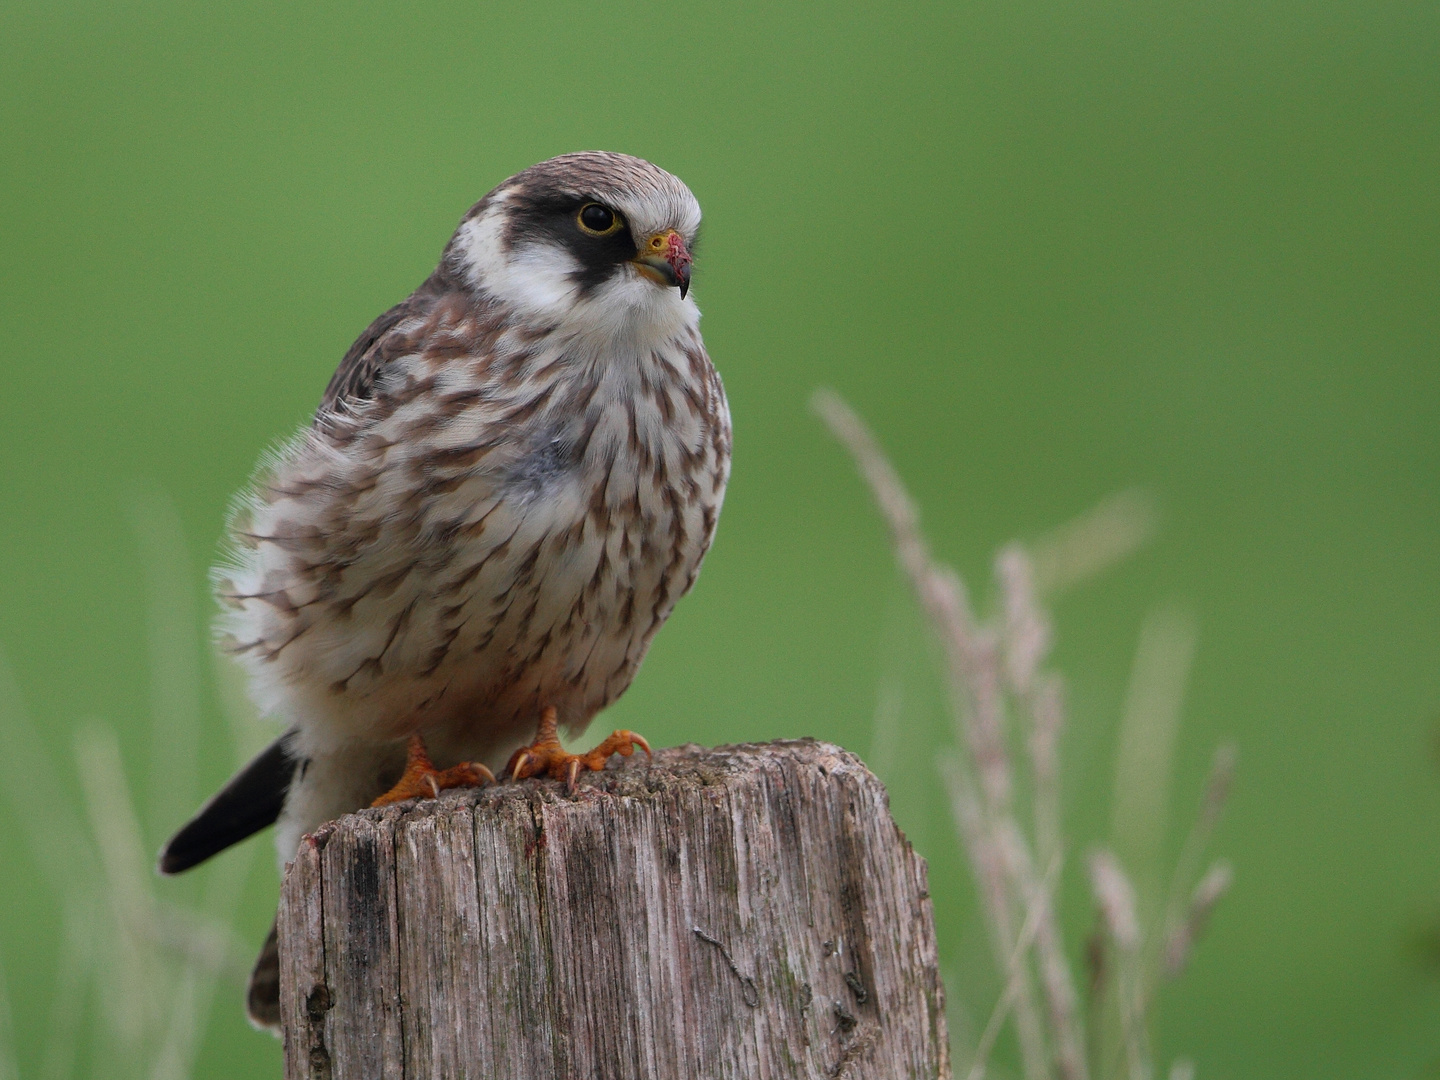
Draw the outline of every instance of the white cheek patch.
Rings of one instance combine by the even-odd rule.
[[[464,223],[458,232],[457,243],[466,277],[473,286],[514,307],[519,313],[553,319],[570,308],[576,292],[573,277],[581,268],[572,255],[560,246],[536,242],[507,251],[503,239],[505,220],[502,202],[480,216]]]
[[[461,256],[461,261],[466,277],[471,285],[478,288],[486,288],[486,278],[491,271],[504,265],[506,260],[501,237],[503,225],[502,200],[497,199],[497,204],[480,216],[463,222],[459,228],[454,242]]]
[[[502,273],[496,275],[504,283],[496,290],[522,310],[528,309],[540,313],[553,314],[570,307],[577,289],[574,278],[583,269],[570,252],[558,246],[542,243],[532,243],[514,250]]]

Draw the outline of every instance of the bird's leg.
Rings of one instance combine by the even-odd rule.
[[[595,771],[602,770],[611,755],[617,753],[629,757],[637,746],[650,756],[650,747],[643,737],[627,730],[617,730],[587,754],[575,755],[564,751],[558,740],[558,721],[556,708],[548,706],[542,711],[533,743],[516,750],[505,770],[512,779],[519,780],[544,773],[555,779],[564,779],[571,791],[582,767]]]
[[[422,737],[417,733],[411,735],[408,742],[406,766],[400,778],[392,788],[372,802],[371,807],[383,806],[413,798],[435,798],[444,789],[493,783],[495,778],[487,767],[477,762],[463,762],[445,770],[437,770],[430,758]]]

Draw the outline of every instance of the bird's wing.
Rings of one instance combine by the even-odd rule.
[[[334,411],[346,404],[367,400],[372,397],[375,380],[380,369],[392,357],[392,350],[385,348],[387,338],[401,321],[410,313],[414,305],[412,297],[393,307],[373,321],[353,344],[342,359],[324,392],[317,417]]]
[[[275,822],[300,764],[292,749],[295,728],[282,735],[250,762],[198,811],[194,818],[172,837],[160,854],[159,869],[162,874],[176,874],[188,869]]]
[[[316,419],[317,424],[326,416],[372,398],[379,373],[390,360],[413,350],[415,343],[402,324],[413,316],[423,316],[442,297],[454,291],[456,286],[443,263],[414,293],[375,319],[349,348],[334,373],[322,397]]]

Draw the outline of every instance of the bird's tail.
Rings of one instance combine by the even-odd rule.
[[[291,784],[301,763],[293,752],[294,728],[282,735],[244,767],[175,834],[160,853],[159,871],[168,875],[182,872],[275,822],[280,813]]]
[[[278,1036],[280,1032],[279,974],[278,938],[277,926],[273,922],[251,974],[246,997],[246,1010],[251,1023],[258,1029],[268,1031]]]

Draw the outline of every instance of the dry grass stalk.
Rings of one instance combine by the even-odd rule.
[[[1004,990],[971,1055],[970,1078],[979,1080],[1004,1020],[1013,1018],[1023,1074],[1029,1080],[1087,1080],[1091,1076],[1149,1080],[1153,1074],[1149,1037],[1156,985],[1164,968],[1178,972],[1230,878],[1219,866],[1192,890],[1197,861],[1214,828],[1233,767],[1233,751],[1219,754],[1201,814],[1183,849],[1165,904],[1136,888],[1117,853],[1100,850],[1090,860],[1091,882],[1102,930],[1092,942],[1089,1012],[1093,1019],[1087,1031],[1059,926],[1057,887],[1066,852],[1060,818],[1061,740],[1065,713],[1062,681],[1045,669],[1053,634],[1042,599],[1115,563],[1143,544],[1153,531],[1154,515],[1141,494],[1124,492],[1028,550],[1016,544],[1001,550],[994,565],[1001,610],[993,622],[977,620],[962,580],[930,555],[913,501],[864,423],[836,394],[821,390],[812,405],[855,460],[889,527],[894,553],[941,645],[958,749],[940,759],[956,828],[974,874],[995,962]],[[1117,765],[1116,838],[1150,877],[1160,849],[1180,705],[1194,635],[1184,618],[1163,613],[1150,620],[1137,662]],[[1016,804],[1020,788],[1030,791],[1028,824]],[[1181,1061],[1170,1072],[1175,1080],[1193,1075],[1193,1066]]]
[[[1004,991],[997,1002],[977,1044],[968,1080],[983,1080],[987,1059],[1004,1023],[1020,992],[1025,976],[1025,954],[1034,942],[1044,911],[1039,894],[1032,899],[1032,905],[1007,964],[1007,978]],[[1052,881],[1058,870],[1058,863],[1047,876],[1047,882]]]
[[[78,799],[26,800],[37,776],[61,785],[65,770],[56,766],[20,702],[17,688],[0,660],[0,734],[8,752],[0,757],[0,784],[10,793],[34,858],[57,900],[62,924],[49,1023],[45,1029],[39,1076],[46,1080],[73,1078],[87,1037],[104,1052],[93,1054],[97,1076],[181,1080],[191,1075],[217,989],[224,981],[240,987],[248,971],[250,942],[237,940],[232,925],[256,849],[253,844],[206,871],[196,883],[161,882],[153,871],[153,852],[181,806],[188,811],[190,797],[175,780],[194,773],[202,641],[178,517],[161,494],[138,492],[134,515],[149,582],[152,712],[149,835],[143,825],[113,730],[97,722],[80,725],[74,736],[75,771],[82,791]],[[246,760],[264,736],[249,711],[225,710],[238,761]],[[0,1016],[0,1080],[21,1077]],[[170,897],[188,895],[193,899],[182,906]]]
[[[1058,1073],[1062,1080],[1085,1080],[1088,1076],[1072,979],[1060,942],[1052,887],[1036,873],[1034,848],[1017,821],[1013,806],[1014,770],[1006,737],[1005,687],[1027,695],[1050,636],[1034,599],[1018,588],[1011,595],[1008,635],[979,626],[958,575],[934,562],[918,526],[918,515],[899,478],[859,418],[836,395],[822,392],[815,397],[815,408],[854,457],[889,525],[897,558],[934,627],[944,651],[959,743],[969,754],[955,756],[947,773],[956,821],[976,873],[998,969],[1008,973],[1012,954],[1024,958],[1017,984],[1015,1013],[1025,1075],[1036,1080]],[[1031,580],[1023,555],[1017,548],[1001,558],[1014,582]],[[1033,999],[1035,949],[1044,953],[1039,988],[1045,1000],[1044,1021]],[[1038,913],[1035,941],[1021,949],[1024,914],[1034,906]],[[1049,792],[1042,798],[1059,805]]]
[[[1134,887],[1121,869],[1117,858],[1110,851],[1100,850],[1091,855],[1090,868],[1093,892],[1097,902],[1102,924],[1111,941],[1119,948],[1131,953],[1140,947],[1141,934]]]
[[[1195,942],[1199,937],[1219,901],[1229,889],[1233,879],[1233,872],[1228,863],[1221,861],[1212,865],[1193,891],[1185,918],[1172,930],[1166,943],[1165,954],[1165,971],[1170,978],[1178,977],[1186,966]]]

